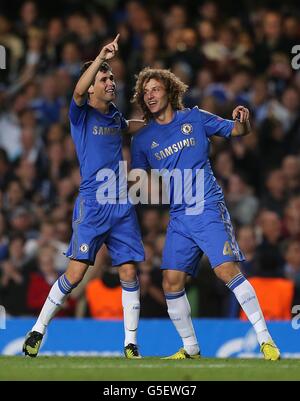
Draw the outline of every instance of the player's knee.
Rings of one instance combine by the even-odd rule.
[[[75,285],[79,284],[82,280],[88,267],[88,265],[75,261],[71,261],[65,275],[70,284],[74,286]]]
[[[172,284],[166,281],[163,281],[163,290],[165,294],[171,293],[178,292],[184,289],[185,288],[180,285],[176,284]]]
[[[137,273],[135,265],[122,265],[119,269],[119,276],[121,281],[130,282],[132,282],[136,280],[137,278]]]
[[[184,280],[176,274],[172,272],[166,271],[164,271],[162,284],[164,292],[165,293],[179,292],[180,291],[184,289],[185,284],[185,280]]]
[[[229,263],[224,263],[214,269],[214,271],[218,278],[224,282],[225,284],[231,281],[236,275],[240,273],[240,270],[237,264],[238,263],[231,262],[227,262]]]
[[[75,285],[79,284],[82,280],[84,276],[84,273],[82,272],[78,272],[70,271],[65,273],[66,277],[70,283],[71,285]]]

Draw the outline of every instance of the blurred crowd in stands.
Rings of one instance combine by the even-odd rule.
[[[0,44],[6,48],[6,69],[0,70],[0,304],[5,305],[8,315],[37,315],[52,285],[69,261],[63,254],[70,240],[73,203],[78,191],[80,176],[75,150],[70,134],[68,107],[83,62],[95,58],[101,48],[120,32],[118,56],[111,61],[117,85],[117,105],[127,118],[140,117],[140,111],[130,103],[136,74],[145,66],[169,68],[190,87],[184,99],[186,107],[198,107],[230,119],[234,107],[240,103],[250,109],[253,134],[232,140],[213,139],[211,158],[215,174],[223,190],[236,231],[237,240],[247,259],[242,265],[243,272],[251,281],[258,293],[266,317],[270,319],[290,319],[292,306],[300,302],[300,72],[292,68],[292,47],[300,43],[300,22],[298,2],[258,2],[242,1],[237,6],[208,0],[200,1],[92,1],[63,0],[59,2],[3,1],[0,5]],[[140,265],[141,317],[167,317],[159,269],[168,219],[168,208],[164,206],[137,206],[147,259]],[[116,268],[111,268],[107,252],[104,247],[98,254],[95,267],[91,268],[83,283],[73,293],[60,316],[91,316],[99,318],[122,318],[121,295]],[[206,256],[200,263],[198,278],[189,281],[187,289],[194,316],[207,317],[239,317],[241,312],[226,287],[215,278]],[[130,164],[130,138],[124,135],[124,157]]]

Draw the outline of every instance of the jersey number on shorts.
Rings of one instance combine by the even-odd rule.
[[[223,255],[228,255],[232,256],[233,254],[231,247],[228,241],[226,241],[224,245],[223,251]]]

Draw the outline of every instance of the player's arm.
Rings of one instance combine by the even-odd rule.
[[[120,35],[119,34],[115,37],[114,41],[108,44],[102,48],[99,54],[92,63],[89,67],[82,75],[76,85],[73,95],[74,100],[77,105],[80,106],[85,102],[88,92],[89,87],[91,86],[95,79],[95,77],[102,63],[112,58],[118,50],[118,40]]]
[[[249,120],[249,110],[246,108],[242,106],[237,106],[233,111],[232,116],[235,121],[233,130],[231,132],[231,136],[243,136],[247,135],[251,133],[251,126]]]
[[[128,134],[134,134],[144,127],[146,124],[145,120],[133,119],[129,120],[127,120],[127,128],[124,132]]]

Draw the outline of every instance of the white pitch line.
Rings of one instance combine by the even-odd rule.
[[[120,369],[137,368],[135,369],[143,368],[150,369],[157,368],[161,369],[167,367],[176,367],[176,369],[202,369],[215,368],[219,369],[230,368],[253,368],[253,365],[232,365],[224,364],[222,365],[218,364],[194,365],[189,366],[189,365],[165,364],[160,365],[148,364],[142,364],[137,366],[128,364],[129,365],[107,365],[103,366],[91,365],[71,365],[63,366],[59,364],[54,364],[52,365],[35,365],[39,369],[55,369],[65,367],[63,368],[78,369]],[[286,369],[295,368],[295,366],[291,365],[278,365],[277,367],[281,369]]]

